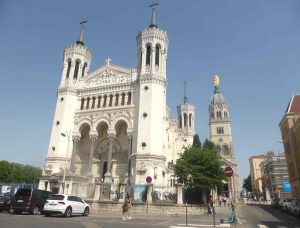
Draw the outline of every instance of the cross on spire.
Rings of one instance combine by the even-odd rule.
[[[186,84],[187,84],[185,80],[184,83],[184,104],[187,104],[188,102],[188,98],[186,94]]]
[[[156,21],[155,6],[160,5],[154,1],[156,0],[153,0],[153,4],[149,5],[149,7],[152,7],[152,12],[151,23],[149,27],[152,27],[150,28],[155,27],[155,28],[157,27],[156,22]]]
[[[88,21],[83,18],[80,23],[81,27],[80,29],[80,33],[79,40],[75,43],[78,44],[84,45],[83,38],[84,24],[87,23],[87,22]]]

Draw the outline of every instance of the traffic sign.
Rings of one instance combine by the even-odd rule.
[[[230,177],[233,175],[233,169],[229,166],[225,168],[224,172],[225,176]]]
[[[152,180],[151,176],[148,176],[146,177],[146,181],[149,185],[152,181]]]

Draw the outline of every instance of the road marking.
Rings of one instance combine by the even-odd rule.
[[[86,228],[102,228],[96,224],[92,222],[85,221],[81,221],[81,224]]]
[[[162,222],[160,223],[155,224],[157,225],[161,225],[167,223],[169,223],[174,221],[176,220],[169,220],[167,221]]]
[[[268,226],[260,224],[258,224],[258,227],[261,228],[268,228]]]
[[[215,225],[209,224],[210,225],[200,224],[188,224],[188,226],[195,227],[214,227],[214,226]],[[230,227],[230,224],[219,224],[215,226],[216,227]],[[171,227],[175,227],[179,228],[177,227],[180,226],[178,227],[182,227],[182,226],[186,227],[185,224],[179,224],[177,225],[179,226],[173,226]]]

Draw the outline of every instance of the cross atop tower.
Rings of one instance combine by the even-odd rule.
[[[187,104],[188,102],[188,98],[186,92],[186,84],[187,84],[185,80],[184,83],[184,104]]]
[[[86,21],[88,20],[82,19],[80,23],[81,26],[79,40],[75,43],[78,44],[84,45],[83,38],[84,24],[88,22]]]
[[[160,5],[154,1],[156,0],[153,0],[153,4],[149,5],[149,7],[152,7],[152,12],[151,23],[149,27],[153,28],[154,27],[156,28],[157,27],[156,22],[156,21],[155,6]]]

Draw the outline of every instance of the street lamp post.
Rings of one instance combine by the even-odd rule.
[[[63,184],[62,182],[63,185],[62,194],[65,194],[65,185],[66,187],[65,182],[66,175],[67,165],[68,153],[69,149],[70,135],[70,131],[68,134],[67,130],[64,134],[62,131],[61,136],[66,137],[67,137],[68,142],[67,145],[67,150],[65,158],[64,170],[63,175],[63,182],[62,180]]]

